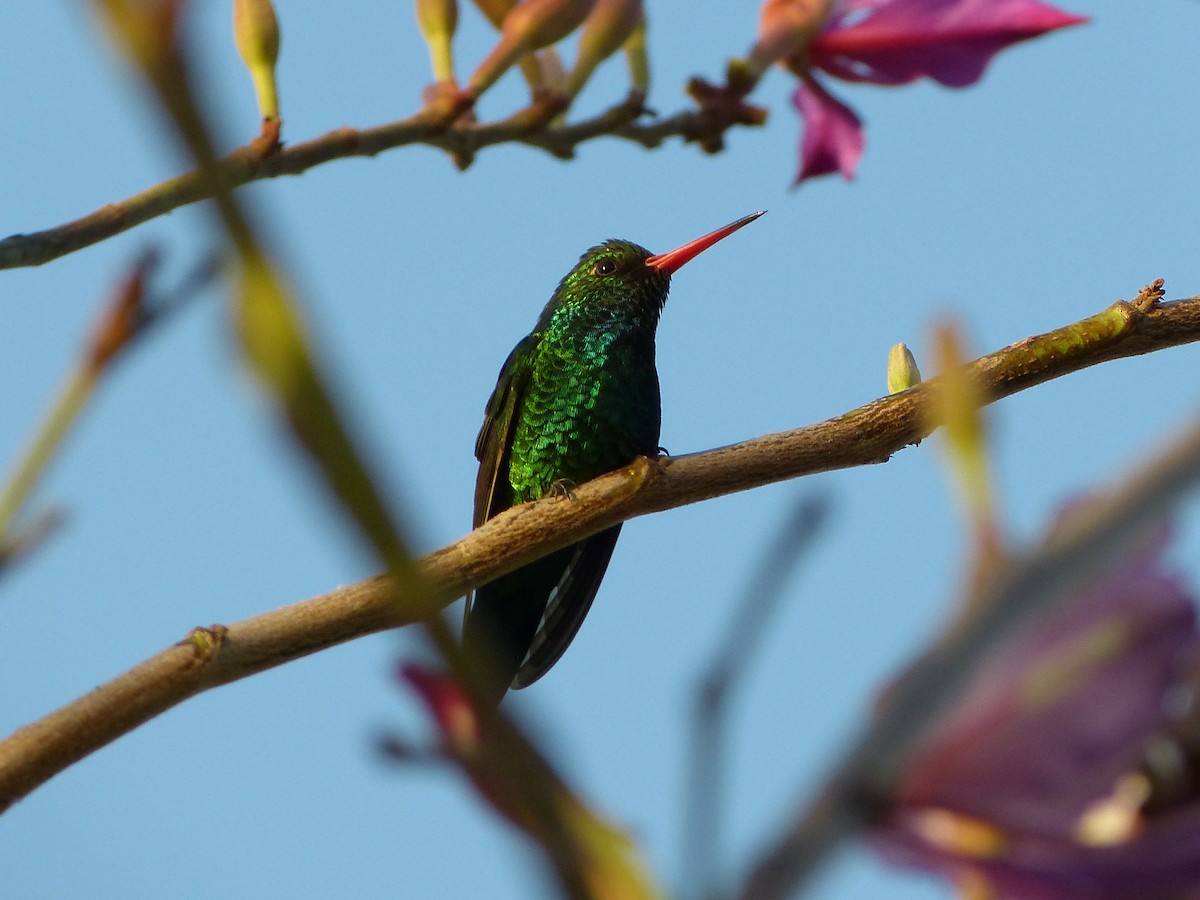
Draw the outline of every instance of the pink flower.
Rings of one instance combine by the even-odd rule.
[[[431,713],[440,734],[439,752],[442,757],[458,764],[470,780],[481,798],[498,813],[523,830],[536,832],[542,820],[529,796],[537,797],[540,791],[562,792],[562,788],[557,779],[531,751],[526,761],[536,766],[536,771],[526,771],[520,778],[505,770],[512,762],[511,752],[512,742],[519,739],[511,729],[494,718],[488,723],[481,717],[457,680],[447,672],[415,664],[403,664],[398,669],[399,678],[414,689]],[[537,779],[538,788],[526,790],[525,779]]]
[[[443,747],[446,752],[464,759],[470,758],[477,753],[480,742],[480,725],[475,710],[455,679],[447,673],[414,664],[403,664],[398,670],[399,677],[417,691],[434,717],[442,736]]]
[[[1087,18],[1070,14],[1035,0],[838,0],[824,3],[813,0],[765,0],[758,42],[748,61],[755,74],[771,61],[780,60],[802,80],[792,99],[806,126],[797,181],[839,170],[847,180],[852,176],[865,143],[858,118],[819,84],[812,73],[818,69],[842,80],[899,86],[925,76],[949,87],[962,88],[978,81],[994,54],[1011,45],[1063,27],[1085,23]]]
[[[853,110],[828,93],[815,79],[808,78],[802,81],[793,96],[793,102],[805,124],[801,147],[802,168],[797,178],[797,184],[804,179],[840,171],[845,179],[851,179],[864,150],[865,139],[861,121]]]
[[[895,803],[873,838],[876,847],[891,861],[937,871],[963,884],[983,885],[996,900],[1090,898],[1094,900],[1125,900],[1200,897],[1200,793],[1188,777],[1182,790],[1178,779],[1197,752],[1195,731],[1180,727],[1180,711],[1168,705],[1190,694],[1200,648],[1194,605],[1176,578],[1164,572],[1160,544],[1117,563],[1112,571],[1001,647],[982,667],[959,701],[936,727],[900,782]],[[1167,758],[1178,764],[1169,771],[1157,769],[1152,760]]]

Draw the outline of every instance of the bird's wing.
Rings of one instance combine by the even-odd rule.
[[[589,610],[611,558],[621,527],[617,525],[569,547],[571,555],[557,584],[552,591],[526,657],[517,671],[511,685],[514,690],[526,687],[542,677],[559,659],[572,641]]]
[[[620,529],[618,525],[533,563],[478,589],[470,598],[465,612],[464,639],[465,646],[489,646],[489,652],[498,653],[497,668],[504,673],[517,672],[510,685],[516,689],[533,683],[550,669],[570,644],[590,608],[611,557]],[[477,438],[475,452],[480,464],[475,493],[474,522],[476,527],[514,504],[508,478],[509,456],[518,411],[530,387],[534,353],[540,336],[536,331],[516,346],[502,367],[498,383],[487,405],[484,423]],[[497,685],[498,699],[509,685],[506,681]]]
[[[474,508],[474,528],[488,519],[512,505],[512,494],[507,478],[512,431],[515,425],[515,411],[528,388],[532,368],[531,353],[540,338],[535,332],[518,343],[504,363],[496,386],[487,404],[484,421],[476,440],[475,454],[480,463],[477,479]]]

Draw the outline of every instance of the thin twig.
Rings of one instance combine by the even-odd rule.
[[[430,587],[422,579],[399,519],[378,488],[335,402],[298,309],[297,298],[266,252],[264,241],[232,192],[219,188],[212,205],[236,258],[230,302],[244,359],[313,466],[314,473],[375,553],[389,581],[412,607],[424,607],[421,625],[468,699],[481,695],[476,676],[439,608],[429,606]],[[647,898],[657,893],[635,852],[609,852],[633,846],[628,837],[602,820],[559,779],[521,727],[502,711],[481,707],[477,726],[484,738],[458,759],[461,765],[493,803],[539,845],[567,897],[587,900],[597,894],[588,885],[594,880],[619,886],[622,897]],[[166,15],[152,20],[139,15],[133,0],[95,0],[128,59],[138,65],[208,183],[220,185],[211,131],[197,103],[190,62],[178,39],[180,5],[166,7]],[[191,647],[205,660],[231,636],[226,629],[194,633]]]
[[[721,897],[719,828],[723,819],[727,713],[731,693],[755,656],[769,625],[785,595],[784,589],[803,552],[810,547],[825,518],[828,506],[824,499],[805,499],[790,508],[784,525],[769,544],[733,612],[731,622],[698,685],[694,704],[685,824],[687,873],[695,900]]]
[[[171,178],[121,201],[108,204],[90,214],[53,228],[27,234],[16,234],[0,240],[0,269],[40,265],[111,237],[166,213],[249,183],[287,175],[297,175],[319,165],[338,159],[372,156],[404,145],[421,144],[444,149],[456,159],[470,160],[478,150],[493,145],[517,142],[542,149],[559,158],[570,158],[579,144],[604,136],[619,137],[652,149],[670,137],[691,135],[706,121],[698,111],[685,111],[667,118],[640,123],[641,105],[625,101],[593,117],[579,122],[530,132],[517,116],[491,123],[439,126],[420,114],[368,129],[344,127],[266,155],[253,141],[218,160],[212,174],[196,170]]]
[[[548,553],[628,519],[804,475],[885,461],[894,453],[929,434],[927,408],[934,379],[912,389],[880,399],[831,420],[705,452],[656,461],[642,460],[577,488],[576,502],[562,503],[552,498],[510,509],[459,540],[419,560],[421,569],[438,603],[448,603],[472,589]],[[4,809],[76,761],[195,694],[367,634],[411,622],[415,613],[408,598],[378,577],[229,626],[197,630],[184,641],[0,742],[0,809]],[[1064,328],[1022,341],[975,361],[970,367],[986,388],[988,402],[1104,361],[1200,340],[1200,297],[1159,305],[1118,302],[1101,313]]]
[[[11,529],[19,525],[18,516],[52,461],[62,448],[95,391],[116,363],[139,340],[197,293],[212,278],[216,264],[213,258],[207,258],[190,271],[179,288],[161,300],[146,287],[157,258],[157,252],[145,252],[131,267],[98,317],[91,336],[56,397],[49,405],[25,452],[19,457],[11,474],[0,486],[0,543],[6,542]],[[34,534],[46,536],[49,530],[35,530]]]
[[[65,511],[59,506],[52,506],[34,515],[31,521],[0,539],[0,576],[8,574],[14,564],[23,560],[42,547],[47,540],[61,528],[66,519]]]

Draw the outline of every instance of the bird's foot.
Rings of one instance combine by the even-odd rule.
[[[561,478],[552,483],[544,496],[553,497],[566,498],[573,501],[577,499],[575,491],[577,486],[575,482],[569,479]]]

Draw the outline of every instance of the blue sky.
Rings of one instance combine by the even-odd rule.
[[[658,335],[664,446],[677,455],[827,418],[881,395],[888,347],[904,339],[924,361],[932,324],[952,315],[980,353],[1089,315],[1161,275],[1171,298],[1200,292],[1195,232],[1200,95],[1192,62],[1200,5],[1180,0],[1150,6],[1098,0],[1067,7],[1096,21],[1005,52],[974,89],[834,87],[868,122],[868,150],[855,183],[824,179],[790,192],[798,130],[784,73],[768,75],[755,97],[773,110],[767,128],[734,132],[716,158],[674,141],[654,152],[610,139],[586,144],[570,164],[521,146],[491,148],[464,174],[422,146],[335,164],[243,191],[295,282],[376,470],[424,550],[463,535],[471,523],[475,435],[500,364],[583,249],[614,236],[663,251],[759,207],[770,213],[679,272]],[[579,638],[551,675],[511,701],[580,790],[635,835],[664,884],[684,887],[682,810],[690,696],[765,542],[800,497],[827,496],[833,512],[736,698],[723,865],[733,878],[835,760],[880,686],[935,632],[962,576],[963,532],[933,440],[872,468],[829,474],[640,519],[627,525],[600,594]],[[536,860],[448,771],[384,766],[372,748],[381,731],[428,736],[418,706],[389,680],[393,661],[422,653],[410,635],[384,635],[352,643],[193,699],[83,761],[0,817],[0,890],[25,898],[238,895],[527,899],[547,892]],[[373,563],[333,513],[238,366],[219,291],[210,291],[136,350],[106,384],[37,498],[67,506],[68,526],[1,584],[0,728],[5,734],[111,678],[200,625],[234,621],[367,577]],[[107,49],[82,3],[0,5],[0,110],[7,125],[0,162],[0,231],[7,234],[57,225],[176,173],[186,164],[138,82]],[[997,482],[1013,537],[1031,541],[1065,499],[1107,484],[1196,411],[1198,349],[1190,346],[1082,372],[1005,401],[990,411]],[[192,207],[41,268],[0,273],[0,378],[8,387],[0,420],[0,461],[14,458],[74,357],[115,277],[146,244],[161,245],[176,276],[217,240],[207,213]],[[342,125],[371,126],[414,111],[428,60],[406,3],[280,3],[284,137],[295,143]],[[652,0],[649,4],[654,109],[677,111],[688,75],[714,76],[753,39],[756,4]],[[195,4],[193,26],[204,98],[226,149],[257,131],[252,90],[232,48],[226,3]],[[945,897],[941,884],[886,869],[864,851],[846,851],[813,888],[816,898]],[[1195,583],[1200,536],[1194,507],[1185,509],[1175,558]],[[491,35],[467,9],[458,50],[464,71],[485,54]],[[624,72],[609,63],[580,101],[584,114],[624,91]],[[513,74],[480,104],[483,117],[503,116],[523,95]]]

